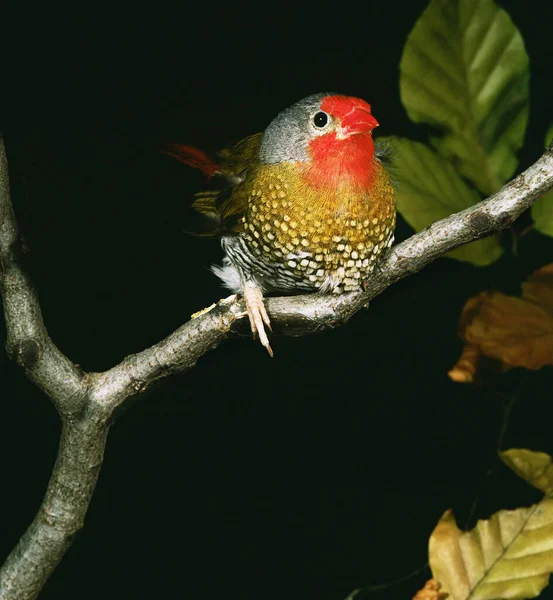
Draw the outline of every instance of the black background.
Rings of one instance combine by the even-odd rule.
[[[460,310],[468,297],[490,287],[517,294],[520,281],[537,267],[552,261],[552,241],[534,232],[522,240],[517,260],[509,253],[487,270],[444,259],[386,291],[341,329],[298,339],[273,337],[274,360],[247,337],[231,339],[199,362],[196,369],[167,383],[126,412],[112,429],[99,482],[83,531],[41,594],[44,599],[132,598],[343,599],[353,588],[395,581],[426,563],[428,536],[445,508],[453,508],[462,526],[478,496],[477,517],[535,501],[540,495],[518,480],[494,457],[501,419],[501,396],[489,390],[451,383],[446,375],[462,349],[455,331]],[[14,205],[28,248],[28,266],[41,299],[45,321],[57,346],[86,370],[102,371],[169,334],[197,310],[226,295],[207,267],[221,258],[219,243],[185,236],[183,213],[203,177],[160,153],[168,142],[192,143],[210,152],[263,128],[282,109],[310,93],[329,90],[365,97],[381,125],[376,134],[424,138],[424,133],[408,121],[398,97],[398,66],[405,38],[426,4],[425,0],[301,5],[240,4],[148,5],[117,14],[89,4],[9,15],[3,22],[5,44],[0,112],[10,167]],[[2,339],[0,426],[1,475],[0,508],[0,555],[7,555],[34,515],[40,503],[56,453],[60,425],[52,405],[5,356]],[[545,129],[553,119],[551,27],[553,4],[503,1],[524,36],[531,61],[531,119],[520,167],[527,167],[541,154]],[[535,373],[512,371],[501,384],[507,397],[517,396],[504,445],[553,452],[550,369]],[[406,582],[371,596],[410,598],[429,576],[426,570]],[[397,238],[404,239],[411,231],[400,222]]]

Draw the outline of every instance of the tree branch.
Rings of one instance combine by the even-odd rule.
[[[38,298],[28,277],[18,263],[17,256],[21,251],[21,243],[10,197],[8,167],[3,142],[0,138],[0,290],[2,294],[7,334],[7,354],[23,367],[28,377],[40,387],[52,400],[58,409],[67,412],[84,408],[84,394],[85,390],[82,380],[83,374],[58,349],[51,340],[44,325]]]
[[[193,368],[199,358],[236,331],[246,314],[243,302],[235,296],[222,300],[186,323],[172,334],[152,347],[126,358],[118,365],[103,373],[83,373],[54,345],[44,326],[37,296],[28,278],[16,259],[19,237],[9,194],[8,170],[3,143],[0,139],[0,283],[7,329],[8,354],[19,362],[29,377],[52,399],[62,419],[63,427],[58,456],[43,502],[34,520],[0,571],[0,600],[29,600],[35,598],[70,545],[74,535],[82,526],[101,466],[109,427],[115,412],[129,399],[143,393],[167,377]],[[392,249],[384,258],[362,294],[320,295],[268,298],[267,307],[278,333],[297,336],[339,326],[393,283],[416,272],[449,250],[506,228],[539,197],[553,186],[553,143],[537,162],[493,196],[471,208],[435,223]]]
[[[103,424],[99,424],[88,414],[73,422],[64,420],[58,455],[42,505],[31,524],[7,559],[0,572],[0,598],[4,600],[11,599],[24,600],[36,598],[51,574],[71,544],[75,535],[83,526],[84,520],[103,460],[104,449],[109,428]]]

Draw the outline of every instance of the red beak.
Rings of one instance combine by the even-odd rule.
[[[367,133],[371,131],[379,125],[377,121],[371,113],[365,108],[356,105],[350,112],[343,117],[341,121],[342,131],[342,135],[345,137],[356,134]]]

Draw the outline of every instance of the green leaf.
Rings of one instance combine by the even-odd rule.
[[[480,200],[475,190],[471,189],[457,173],[451,164],[441,156],[423,144],[402,138],[385,138],[384,143],[390,143],[394,150],[394,165],[391,170],[396,187],[398,210],[405,220],[417,231],[421,230],[436,221],[472,206]],[[450,252],[446,256],[481,266],[489,265],[499,258],[503,251],[497,235],[465,245]]]
[[[551,190],[539,199],[532,205],[531,212],[532,218],[534,222],[534,226],[536,230],[546,235],[553,237],[553,190]],[[553,123],[546,134],[545,143],[546,148],[553,140]]]
[[[443,132],[442,136],[432,138],[432,142],[439,152],[455,164],[459,173],[471,181],[482,192],[487,195],[494,193],[514,175],[518,163],[515,153],[522,145],[528,119],[529,93],[529,61],[521,35],[506,12],[498,7],[493,0],[432,0],[409,34],[400,65],[400,89],[402,101],[411,120],[438,126]]]
[[[549,128],[546,135],[545,140],[545,147],[549,146],[549,145],[553,140],[553,123],[552,123]]]

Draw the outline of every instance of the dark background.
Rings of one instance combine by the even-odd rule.
[[[550,368],[534,374],[514,370],[498,384],[502,392],[451,383],[446,374],[462,350],[455,329],[465,299],[487,287],[517,294],[521,279],[552,259],[553,242],[534,232],[522,240],[517,260],[508,252],[497,264],[484,270],[444,259],[388,290],[341,329],[298,339],[273,337],[274,361],[248,337],[231,339],[199,362],[196,369],[167,383],[127,411],[112,428],[104,465],[84,530],[43,591],[41,599],[133,598],[343,599],[353,588],[395,581],[426,563],[428,537],[444,509],[453,508],[464,526],[476,497],[480,498],[475,515],[483,519],[496,510],[532,503],[540,496],[503,467],[495,455],[504,398],[517,397],[504,445],[553,452]],[[183,214],[203,177],[160,153],[168,142],[192,143],[210,152],[263,128],[281,110],[306,95],[328,89],[367,98],[381,125],[376,134],[421,137],[421,131],[409,122],[399,101],[398,66],[404,41],[427,1],[395,2],[283,5],[151,4],[119,14],[85,4],[38,14],[36,6],[3,19],[4,54],[0,112],[10,166],[14,206],[30,252],[26,260],[42,302],[45,322],[57,346],[86,370],[102,371],[169,334],[197,310],[226,295],[207,267],[221,258],[219,243],[185,236]],[[40,503],[56,453],[60,425],[52,405],[5,356],[2,339],[0,425],[1,478],[0,505],[0,555],[6,556],[31,520]],[[551,3],[503,1],[524,36],[531,59],[531,119],[520,167],[528,166],[541,154],[545,129],[553,119]],[[409,599],[429,576],[427,570],[406,582],[367,597]],[[397,238],[404,239],[411,231],[400,222]]]

